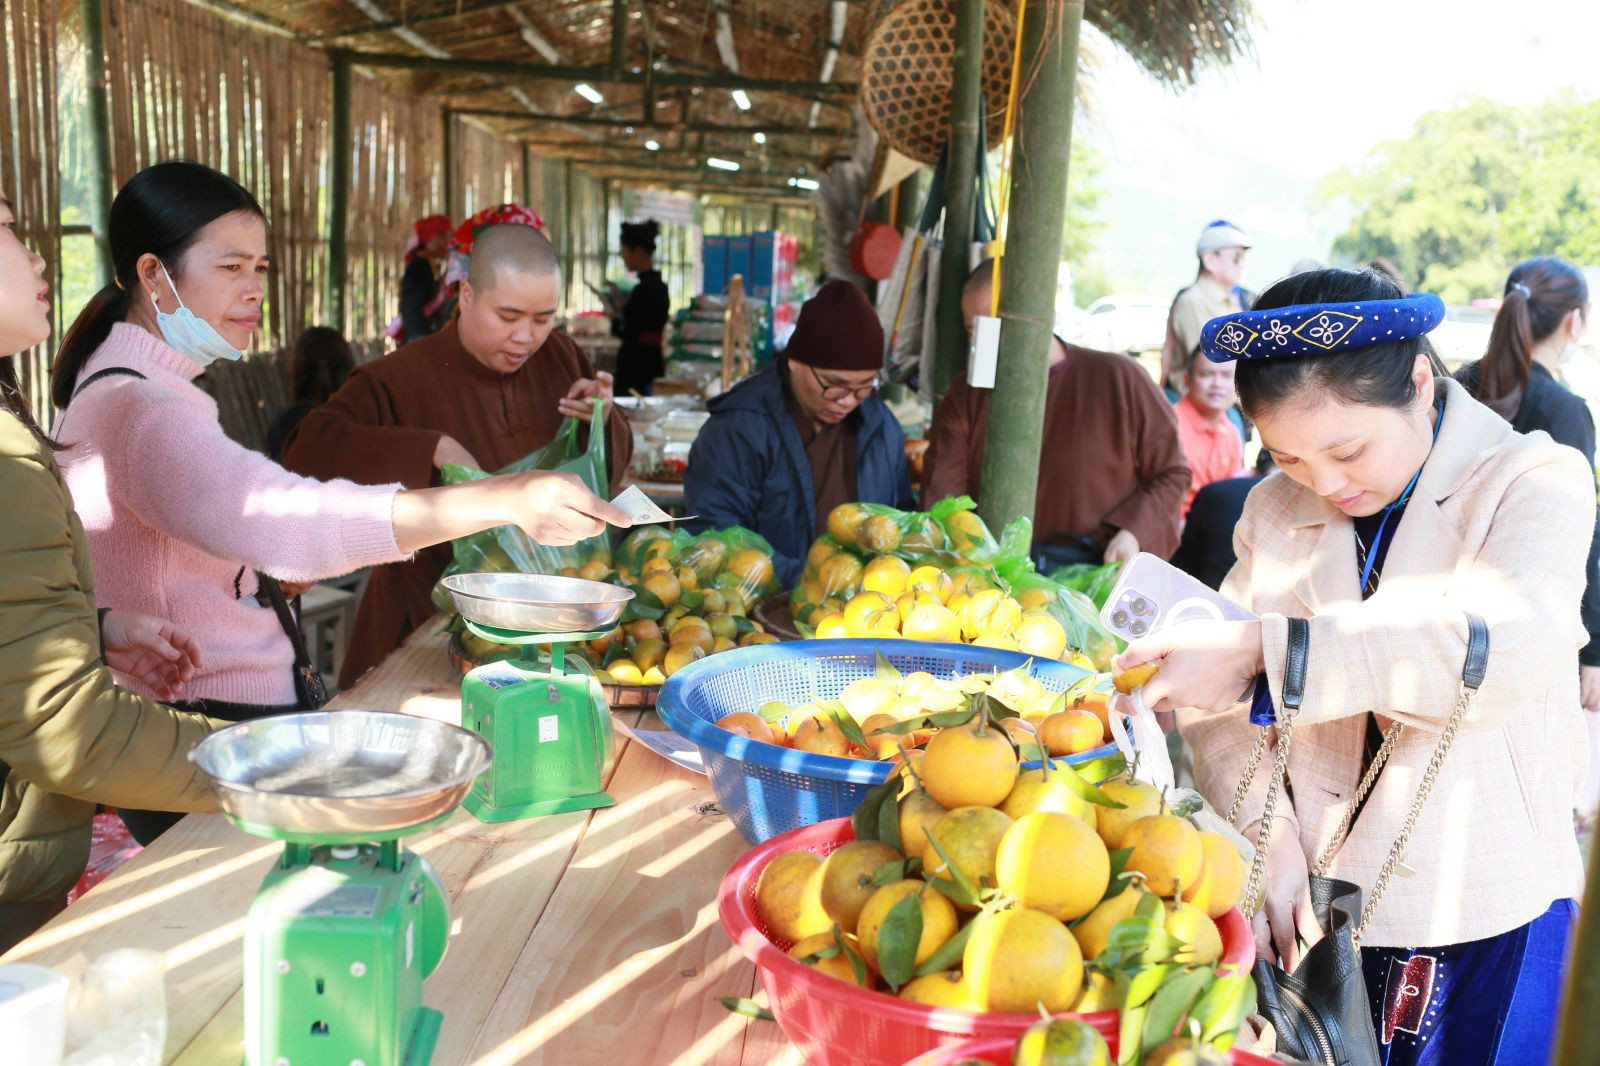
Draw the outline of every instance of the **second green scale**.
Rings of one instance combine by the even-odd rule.
[[[482,665],[468,672],[462,682],[462,725],[487,739],[495,753],[494,767],[474,781],[463,805],[483,822],[497,822],[604,807],[615,803],[603,788],[603,776],[615,746],[609,706],[588,662],[568,646],[603,637],[614,628],[634,593],[602,582],[546,575],[475,573],[449,576],[443,581],[470,631],[486,640],[520,649],[517,658]]]

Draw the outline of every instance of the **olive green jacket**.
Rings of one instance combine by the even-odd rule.
[[[91,820],[97,803],[179,811],[213,810],[217,804],[205,781],[186,759],[187,750],[210,731],[226,724],[171,708],[116,687],[102,657],[89,551],[67,488],[50,453],[16,417],[0,409],[0,703],[0,760],[11,769],[0,786],[0,902],[61,900],[80,875],[88,858]]]

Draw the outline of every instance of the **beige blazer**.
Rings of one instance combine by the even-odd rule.
[[[1290,752],[1291,822],[1276,821],[1277,832],[1293,828],[1313,861],[1330,841],[1358,786],[1368,711],[1407,726],[1355,827],[1328,872],[1369,889],[1406,815],[1457,693],[1470,611],[1484,618],[1492,635],[1487,675],[1402,859],[1416,873],[1393,877],[1362,943],[1369,946],[1437,947],[1501,934],[1539,917],[1554,900],[1580,896],[1584,878],[1571,815],[1586,767],[1586,739],[1578,693],[1577,649],[1587,640],[1579,614],[1588,542],[1595,518],[1594,477],[1580,453],[1539,433],[1522,436],[1450,379],[1439,379],[1446,398],[1442,427],[1387,554],[1379,591],[1364,603],[1359,596],[1353,523],[1321,497],[1278,472],[1252,491],[1234,535],[1238,561],[1221,591],[1262,618],[1266,672],[1280,709],[1288,616],[1310,618],[1309,670]],[[1193,751],[1197,783],[1210,802],[1225,814],[1256,734],[1243,706],[1221,715],[1181,712],[1178,725]],[[1270,768],[1270,753],[1237,821],[1253,840]]]

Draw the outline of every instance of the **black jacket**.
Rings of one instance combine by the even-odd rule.
[[[430,263],[425,257],[418,255],[407,264],[401,279],[401,317],[407,342],[419,340],[436,331],[439,325],[437,314],[430,316],[426,309],[437,293],[438,285]]]
[[[1233,541],[1234,529],[1242,515],[1246,498],[1261,478],[1251,475],[1213,482],[1201,488],[1193,501],[1178,548],[1170,563],[1214,589],[1218,589],[1237,560]]]
[[[659,271],[648,270],[639,272],[638,281],[623,307],[621,318],[612,322],[612,333],[621,339],[617,362],[615,390],[618,395],[625,395],[631,390],[645,393],[653,380],[664,373],[662,335],[670,316],[670,295]]]
[[[1543,430],[1557,442],[1577,449],[1584,455],[1591,469],[1595,467],[1596,431],[1593,417],[1585,401],[1556,380],[1547,368],[1534,363],[1515,416],[1511,420],[1512,428],[1521,433]],[[1582,615],[1590,641],[1580,653],[1580,664],[1588,666],[1600,665],[1600,579],[1600,520],[1594,530],[1587,563],[1587,582],[1582,601]],[[1462,365],[1456,377],[1474,396],[1478,395],[1480,380],[1477,362]]]

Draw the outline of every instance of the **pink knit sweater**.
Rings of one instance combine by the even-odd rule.
[[[117,324],[83,369],[79,382],[108,367],[139,371],[147,380],[121,375],[104,378],[86,389],[56,421],[56,439],[72,447],[58,456],[88,537],[100,606],[165,617],[191,631],[201,646],[203,668],[185,689],[184,697],[263,705],[294,704],[291,647],[273,610],[256,603],[254,568],[293,583],[311,581],[402,558],[392,528],[393,499],[400,486],[360,486],[347,481],[321,482],[295,475],[224,435],[215,402],[192,382],[202,368],[141,326]],[[129,677],[117,675],[120,685],[149,694]]]

